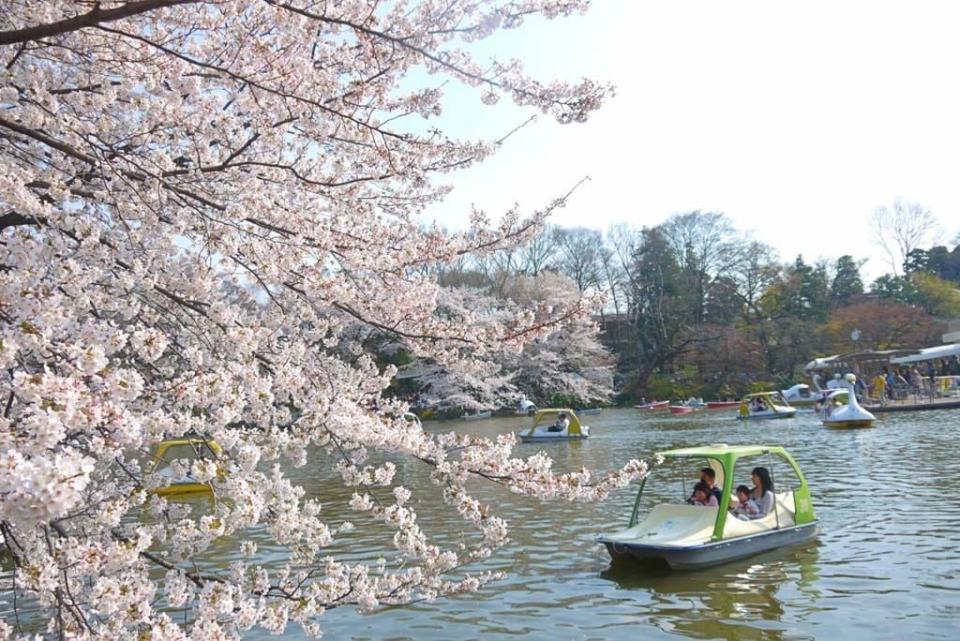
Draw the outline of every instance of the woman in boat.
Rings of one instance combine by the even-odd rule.
[[[752,497],[756,502],[758,508],[758,513],[751,518],[762,518],[771,512],[774,508],[775,503],[774,486],[768,470],[764,467],[757,467],[753,469],[751,474],[754,485],[752,492]]]

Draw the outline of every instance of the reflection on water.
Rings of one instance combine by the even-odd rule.
[[[361,616],[346,609],[329,612],[324,619],[326,639],[609,639],[618,640],[695,638],[786,640],[811,639],[959,639],[960,631],[960,466],[955,447],[959,410],[885,416],[874,429],[832,431],[821,427],[812,415],[768,423],[739,424],[729,411],[674,417],[627,410],[609,410],[586,419],[593,429],[589,441],[519,445],[518,453],[549,452],[559,470],[608,469],[667,448],[718,443],[775,443],[789,448],[807,476],[821,523],[819,539],[802,547],[782,550],[700,571],[675,573],[633,564],[612,564],[604,548],[593,541],[598,534],[626,525],[637,488],[624,490],[602,505],[545,504],[513,495],[496,485],[477,483],[474,490],[511,521],[512,543],[478,568],[506,570],[509,577],[483,592]],[[413,489],[420,523],[427,533],[441,540],[454,540],[464,526],[458,516],[437,498],[426,468],[417,462],[398,462],[398,479]],[[359,520],[344,507],[351,493],[328,474],[329,466],[316,459],[296,474],[310,496],[322,497],[324,514],[334,523],[342,519]],[[341,559],[372,559],[389,552],[387,530],[368,530],[365,525],[345,537],[331,552]],[[426,424],[427,430],[456,430],[489,436],[521,428],[529,418]],[[235,543],[226,539],[206,560],[206,568],[226,567],[238,555]],[[278,553],[265,539],[258,542],[263,561],[279,561]],[[292,627],[282,639],[303,639],[301,631]]]

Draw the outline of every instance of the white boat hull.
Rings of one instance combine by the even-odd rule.
[[[693,570],[716,565],[752,556],[771,550],[804,543],[816,537],[818,521],[767,531],[758,534],[699,545],[687,546],[678,546],[621,542],[603,537],[596,539],[605,546],[613,560],[633,559],[644,561],[662,561],[674,570]]]
[[[796,414],[796,410],[794,409],[776,412],[760,413],[752,413],[747,416],[737,415],[737,420],[762,420],[783,419],[794,418]]]
[[[563,440],[583,440],[589,437],[589,426],[581,426],[581,433],[577,434],[569,434],[566,430],[558,432],[552,432],[545,429],[537,428],[532,435],[526,432],[519,434],[521,441],[525,443],[530,442],[539,442]]]

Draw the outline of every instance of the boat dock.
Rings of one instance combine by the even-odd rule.
[[[944,397],[940,398],[911,398],[887,401],[883,404],[872,404],[862,406],[867,410],[874,413],[895,412],[925,411],[945,409],[953,409],[960,408],[960,397]]]

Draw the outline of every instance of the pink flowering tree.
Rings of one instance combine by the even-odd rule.
[[[608,401],[612,395],[614,356],[599,342],[599,329],[588,315],[582,315],[561,327],[530,340],[520,351],[506,361],[505,365],[514,375],[514,384],[529,397],[546,401],[556,398],[576,399],[577,403],[584,405]],[[544,271],[535,276],[516,276],[507,280],[503,288],[506,296],[521,308],[538,310],[542,317],[549,317],[581,297],[578,286],[570,277],[550,271]],[[582,301],[592,306],[590,312],[595,313],[600,310],[604,301],[600,296]]]
[[[439,130],[405,124],[440,112],[443,81],[467,83],[486,104],[503,97],[566,122],[583,121],[608,91],[592,82],[544,84],[528,77],[517,62],[474,61],[468,44],[538,15],[550,18],[584,10],[585,0],[508,0],[487,2],[246,0],[7,1],[0,12],[0,345],[3,380],[0,426],[0,535],[15,568],[12,591],[39,607],[49,638],[236,639],[255,626],[277,633],[293,621],[318,634],[324,610],[349,605],[363,609],[478,589],[494,577],[469,568],[508,540],[506,523],[467,491],[468,478],[481,478],[537,498],[596,499],[646,473],[636,460],[600,479],[583,472],[557,475],[546,457],[514,458],[511,435],[492,441],[426,433],[401,417],[406,407],[381,395],[393,375],[341,335],[350,322],[395,335],[419,355],[450,363],[482,356],[487,346],[519,346],[584,313],[578,301],[548,317],[524,310],[493,324],[438,314],[436,285],[422,267],[502,249],[527,240],[561,199],[526,219],[510,211],[494,227],[478,212],[467,231],[453,234],[418,226],[416,216],[446,193],[437,177],[488,158],[496,143],[452,139]],[[353,492],[356,527],[390,525],[397,564],[342,563],[329,554],[350,524],[326,522],[319,504],[285,474],[323,448],[339,459],[336,470]],[[186,434],[216,441],[215,459],[193,464],[192,478],[209,483],[217,501],[197,515],[151,491],[170,481],[144,464],[157,442]],[[370,453],[412,457],[430,467],[436,491],[464,517],[465,545],[445,550],[418,527],[408,490],[394,482],[394,465],[370,463]],[[237,545],[245,558],[220,575],[200,572],[193,561],[218,540]],[[256,528],[289,552],[281,568],[264,569],[247,534]],[[0,638],[18,633],[17,621],[2,621]],[[190,613],[175,622],[167,613],[172,607]]]

